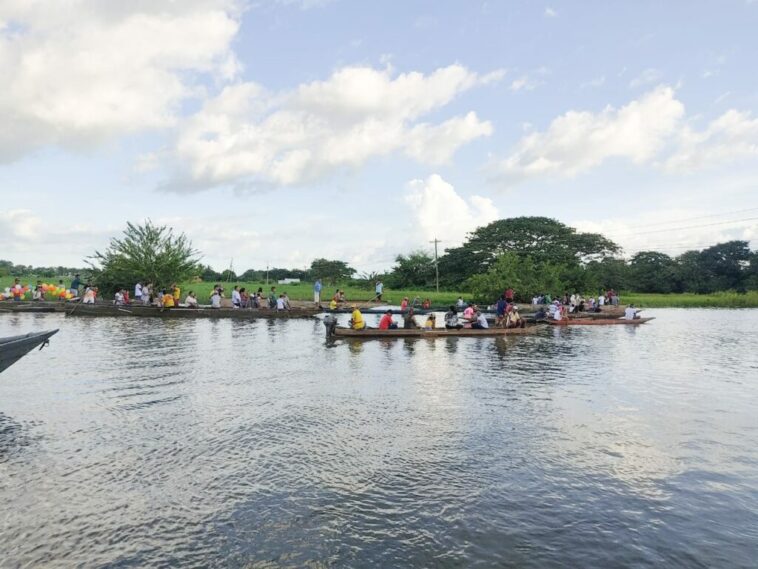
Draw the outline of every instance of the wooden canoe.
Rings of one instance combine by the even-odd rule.
[[[575,325],[636,325],[643,324],[654,319],[654,317],[647,317],[645,318],[638,318],[631,320],[622,318],[612,319],[599,319],[595,318],[591,319],[573,319],[556,321],[552,319],[548,321],[550,325],[560,326]]]
[[[216,319],[228,319],[247,320],[261,318],[312,318],[319,312],[317,308],[308,309],[296,308],[286,311],[279,311],[266,308],[256,309],[236,309],[222,308],[218,309],[204,308],[195,309],[180,307],[165,309],[150,306],[138,305],[125,305],[121,306],[109,305],[91,305],[79,304],[73,307],[66,305],[65,312],[67,316],[122,317],[150,317],[180,319],[201,319],[205,318]]]
[[[20,359],[30,351],[38,346],[43,346],[47,344],[51,336],[58,332],[58,329],[53,330],[28,334],[24,335],[0,338],[0,373]]]
[[[336,327],[333,332],[333,337],[360,338],[370,339],[377,338],[433,338],[456,337],[494,337],[529,334],[536,332],[540,326],[529,326],[524,328],[515,328],[511,329],[497,328],[479,329],[463,328],[458,330],[441,328],[436,328],[431,330],[419,329],[394,329],[384,330],[369,328],[362,330],[355,330],[343,327]]]

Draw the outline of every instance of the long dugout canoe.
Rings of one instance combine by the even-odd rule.
[[[654,319],[654,317],[645,317],[647,318],[626,319],[622,318],[612,319],[573,319],[556,321],[552,319],[548,321],[550,325],[559,326],[592,325],[638,325],[643,324]]]
[[[439,328],[429,330],[423,329],[395,329],[383,330],[370,328],[362,330],[358,330],[342,327],[335,327],[333,337],[362,338],[429,338],[452,337],[494,337],[529,334],[536,332],[540,327],[535,325],[523,328],[506,329],[502,328],[475,329],[465,328],[459,330]]]
[[[196,309],[179,307],[165,309],[136,305],[125,305],[121,306],[109,305],[87,305],[79,304],[73,307],[66,305],[65,312],[67,316],[116,317],[145,317],[199,319],[203,318],[220,319],[233,319],[244,320],[262,318],[312,318],[320,311],[316,309],[294,308],[290,310],[278,311],[265,308],[258,309],[200,308]]]
[[[57,333],[58,329],[10,337],[0,338],[0,372],[2,372],[20,359],[30,351],[40,345],[46,345],[50,337]]]

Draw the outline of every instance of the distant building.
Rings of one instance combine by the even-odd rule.
[[[301,282],[301,279],[297,278],[286,278],[284,279],[278,280],[278,284],[288,285],[291,284],[297,284]]]

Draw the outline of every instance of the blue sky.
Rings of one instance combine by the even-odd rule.
[[[650,247],[674,254],[734,237],[758,242],[758,38],[758,2],[396,2],[195,0],[112,3],[79,0],[67,5],[14,1],[0,3],[0,78],[7,87],[0,95],[0,227],[0,257],[23,263],[75,265],[120,232],[126,222],[149,218],[185,230],[210,264],[221,269],[233,258],[235,269],[307,265],[316,257],[343,258],[362,271],[387,268],[396,254],[423,247],[436,235],[446,247],[460,243],[467,231],[502,216],[547,215],[586,230],[602,231],[622,244],[628,254]]]

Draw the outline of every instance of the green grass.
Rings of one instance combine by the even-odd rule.
[[[639,307],[660,308],[672,307],[693,308],[758,308],[758,291],[750,291],[744,294],[740,294],[733,292],[720,292],[709,294],[679,293],[675,294],[629,293],[623,293],[619,296],[624,304],[632,303]]]
[[[729,292],[721,292],[710,294],[695,294],[689,293],[673,294],[624,293],[620,296],[623,304],[633,303],[641,307],[656,308],[674,307],[711,308],[758,308],[758,291],[751,291],[744,294]],[[467,301],[471,300],[471,295],[457,292],[414,290],[395,290],[385,287],[383,298],[388,304],[399,304],[406,295],[412,301],[416,296],[421,299],[429,298],[436,306],[453,303],[460,295]],[[277,292],[287,292],[291,300],[312,300],[312,283],[305,283],[282,285],[272,282],[268,285],[263,282],[238,282],[236,283],[221,283],[226,290],[226,295],[230,296],[232,287],[236,284],[254,291],[262,287],[266,295],[273,284],[277,287]],[[374,297],[374,290],[347,285],[325,286],[322,291],[322,302],[328,302],[337,288],[344,289],[348,301],[366,301]],[[195,291],[202,303],[209,297],[214,282],[180,283],[183,298],[190,290]],[[13,283],[14,277],[0,277],[0,292]],[[23,284],[36,283],[37,278],[26,276],[20,279]],[[56,278],[40,279],[44,282],[55,284],[60,279]],[[66,286],[70,286],[70,281],[67,277],[64,281]]]

